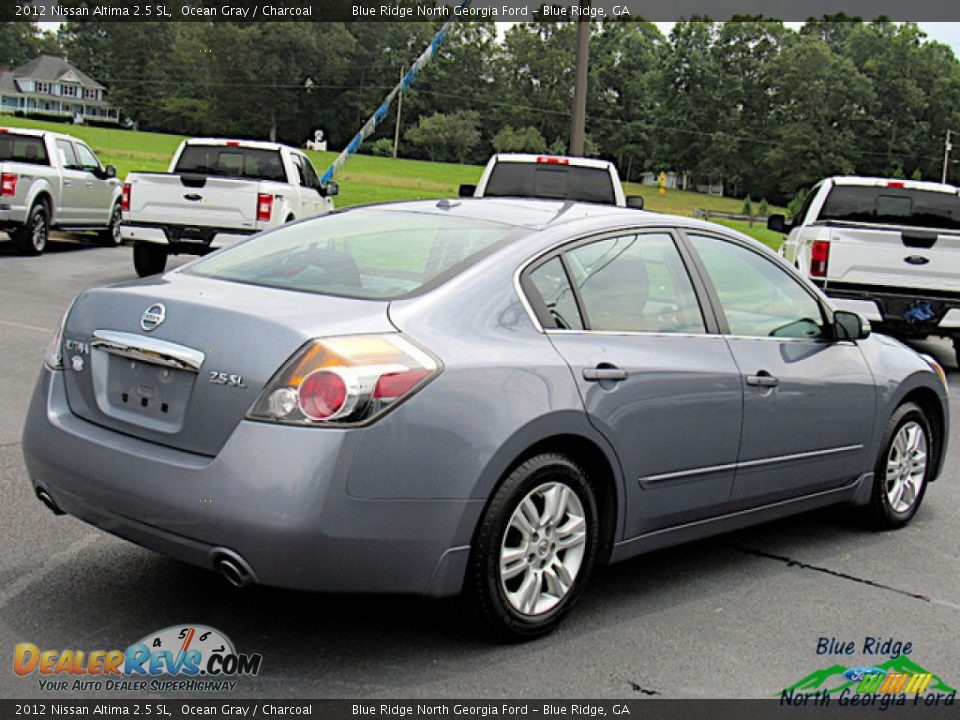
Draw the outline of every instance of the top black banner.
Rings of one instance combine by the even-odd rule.
[[[383,22],[460,20],[465,21],[522,22],[534,21],[629,20],[668,21],[696,18],[724,21],[745,17],[758,17],[786,21],[803,21],[814,18],[873,20],[880,18],[901,21],[960,21],[960,4],[955,0],[852,0],[703,0],[590,0],[561,0],[549,3],[508,0],[475,0],[465,3],[436,0],[55,0],[3,0],[0,15],[1,20],[45,22],[81,21],[140,22],[238,22],[303,21],[310,22],[355,21]]]

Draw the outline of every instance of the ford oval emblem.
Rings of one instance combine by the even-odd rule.
[[[165,306],[160,303],[151,305],[141,316],[140,326],[143,330],[148,332],[153,330],[164,322],[166,313]]]
[[[923,265],[929,263],[929,258],[919,255],[911,255],[903,259],[909,264],[914,265]]]
[[[199,201],[203,198],[201,195],[194,193],[188,193],[183,196],[185,200],[192,201]]]

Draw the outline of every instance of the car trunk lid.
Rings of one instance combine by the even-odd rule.
[[[176,273],[164,277],[85,292],[75,303],[64,331],[64,356],[67,396],[72,412],[88,421],[152,442],[198,454],[216,455],[274,374],[293,353],[311,338],[355,333],[395,331],[387,315],[388,302],[340,298],[266,288]]]

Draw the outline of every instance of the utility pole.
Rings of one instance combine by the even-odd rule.
[[[580,17],[577,27],[576,63],[575,74],[575,83],[570,136],[569,153],[573,156],[582,156],[584,151],[585,117],[589,57],[590,25],[589,16],[590,0],[580,0]]]
[[[952,148],[951,139],[952,131],[948,129],[946,133],[945,147],[942,176],[942,183],[946,184],[948,171],[949,155]]]
[[[398,156],[398,148],[400,133],[402,107],[403,91],[401,86],[398,96],[397,115],[396,115],[394,139],[392,156],[395,161]],[[406,71],[401,66],[400,75],[401,84]]]

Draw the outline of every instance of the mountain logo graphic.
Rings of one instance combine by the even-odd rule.
[[[906,656],[901,655],[876,665],[848,667],[838,664],[816,670],[785,689],[783,693],[810,693],[817,692],[829,695],[837,694],[848,689],[852,692],[888,693],[927,692],[951,693],[957,691],[939,676],[927,670]]]

